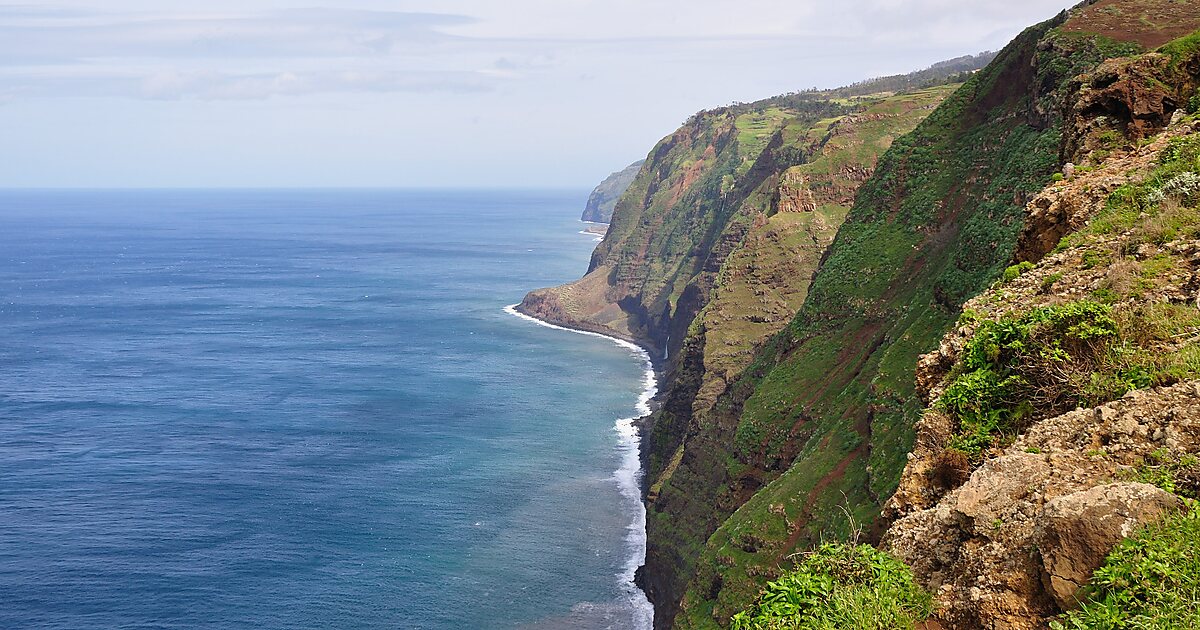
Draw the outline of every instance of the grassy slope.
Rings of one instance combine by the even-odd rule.
[[[651,546],[682,542],[676,553],[701,555],[675,623],[679,627],[709,627],[745,606],[790,553],[826,536],[845,536],[853,524],[870,524],[895,487],[912,441],[912,426],[923,406],[915,394],[912,374],[918,355],[934,346],[965,300],[983,289],[1010,260],[1026,199],[1045,185],[1057,167],[1059,138],[1054,93],[1069,77],[1091,67],[1106,55],[1097,39],[1078,37],[1037,49],[1055,23],[1047,23],[1026,31],[907,137],[897,140],[861,192],[812,286],[806,303],[787,331],[774,339],[716,407],[723,414],[689,443],[689,452],[651,510]],[[738,508],[702,547],[680,535],[687,521],[706,510],[723,511]],[[742,504],[738,499],[763,482],[767,485]],[[761,475],[761,470],[787,469],[781,476]]]
[[[669,492],[653,504],[650,536],[662,544],[651,546],[650,575],[687,579],[691,562],[701,554],[703,543],[725,516],[757,486],[752,480],[739,489],[731,489],[724,471],[741,467],[734,459],[719,467],[705,467],[716,475],[696,474],[693,463],[684,460],[679,446],[684,434],[724,415],[719,411],[709,414],[702,403],[693,408],[691,396],[701,389],[701,399],[709,400],[723,389],[723,376],[734,377],[748,365],[754,347],[787,324],[806,296],[809,280],[834,232],[845,216],[856,189],[894,139],[911,130],[957,86],[943,86],[871,100],[863,111],[841,120],[820,120],[809,129],[793,128],[793,132],[822,138],[810,162],[790,168],[769,180],[745,202],[766,210],[772,206],[771,198],[791,192],[811,192],[811,211],[780,212],[758,222],[725,262],[710,301],[688,336],[664,407],[653,420],[648,445],[647,478],[651,480],[650,495],[655,498],[670,479]],[[721,432],[691,431],[689,452],[718,453],[720,446],[707,441],[721,438]],[[682,582],[651,582],[646,584],[663,611]],[[754,470],[754,477],[780,473],[778,465],[772,470]],[[713,491],[728,490],[733,496],[713,499]],[[690,472],[672,481],[672,472],[682,467]],[[714,499],[729,507],[712,508]]]
[[[1027,31],[910,136],[896,143],[859,197],[791,328],[767,346],[734,394],[720,401],[736,421],[731,450],[715,438],[707,445],[718,454],[691,453],[674,478],[682,488],[694,470],[724,463],[736,488],[738,470],[773,458],[791,461],[790,469],[754,494],[708,540],[675,624],[679,627],[711,627],[752,600],[761,585],[786,565],[788,555],[824,537],[839,538],[876,518],[879,502],[893,491],[911,441],[911,427],[922,407],[913,390],[912,373],[918,354],[933,348],[964,300],[985,287],[1010,258],[1025,198],[1044,184],[1058,160],[1057,102],[1070,77],[1095,66],[1105,58],[1135,52],[1161,34],[1164,25],[1145,21],[1125,28],[1126,43],[1089,33],[1096,15],[1078,12],[1063,29],[1048,23]],[[803,440],[801,452],[792,462],[788,448]],[[1104,2],[1092,7],[1112,12],[1118,2]],[[1195,38],[1185,38],[1172,46],[1192,45]],[[1184,7],[1194,21],[1195,7]]]

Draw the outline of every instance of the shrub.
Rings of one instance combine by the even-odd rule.
[[[1119,333],[1110,306],[1087,300],[1039,308],[1020,317],[983,321],[964,347],[961,359],[952,372],[950,381],[938,404],[959,422],[951,447],[975,458],[999,436],[1018,430],[1025,419],[1037,412],[1048,413],[1070,409],[1089,398],[1106,399],[1110,391],[1089,391],[1096,366],[1101,363],[1108,345]],[[1120,385],[1108,385],[1112,391],[1120,389]]]
[[[1006,283],[1011,282],[1024,273],[1034,268],[1034,263],[1027,261],[1020,262],[1021,263],[1007,267],[1003,273],[1003,281]]]
[[[1043,277],[1041,285],[1041,291],[1044,293],[1048,293],[1055,283],[1056,283],[1063,277],[1063,273],[1055,273]]]
[[[1155,189],[1148,193],[1147,198],[1151,203],[1158,204],[1169,198],[1175,198],[1186,204],[1195,202],[1200,194],[1200,174],[1190,171],[1184,171],[1167,180],[1161,187]]]
[[[1121,479],[1154,485],[1166,491],[1191,499],[1200,498],[1198,483],[1200,483],[1200,459],[1190,454],[1178,456],[1166,449],[1159,449],[1150,454],[1142,464],[1122,474]]]
[[[732,618],[732,629],[737,630],[828,630],[848,628],[867,630],[887,630],[911,628],[931,613],[932,599],[915,581],[909,568],[899,560],[870,546],[827,543],[804,555],[795,569],[768,585],[756,604]]]
[[[1091,299],[1037,308],[1023,315],[996,320],[979,320],[978,313],[973,319],[978,325],[950,374],[948,384],[937,404],[957,421],[958,426],[950,446],[963,452],[977,464],[983,452],[1004,436],[1014,434],[1032,420],[1057,415],[1080,406],[1094,406],[1120,397],[1128,391],[1200,377],[1200,345],[1179,340],[1200,338],[1200,311],[1188,304],[1163,303],[1111,306]],[[1113,290],[1101,289],[1094,292],[1106,298]]]

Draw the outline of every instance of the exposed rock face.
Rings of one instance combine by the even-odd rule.
[[[1070,101],[1065,119],[1066,131],[1063,157],[1081,163],[1083,158],[1096,152],[1113,150],[1126,141],[1135,142],[1161,132],[1185,99],[1180,94],[1189,87],[1176,81],[1164,82],[1170,76],[1169,59],[1166,55],[1152,53],[1130,58],[1113,59],[1106,61],[1092,73],[1078,77],[1073,83],[1076,93]]]
[[[1087,173],[1077,173],[1049,187],[1035,197],[1027,206],[1027,215],[1014,258],[1019,261],[1038,261],[1055,247],[1063,237],[1080,229],[1104,207],[1111,193],[1130,179],[1148,172],[1169,139],[1193,131],[1190,127],[1176,129],[1173,133],[1159,135],[1149,144],[1130,150],[1121,150]]]
[[[936,619],[947,628],[984,628],[1025,629],[1044,628],[1046,619],[1072,604],[1075,592],[1118,541],[1181,504],[1177,497],[1142,483],[1112,483],[1145,463],[1155,451],[1179,454],[1200,452],[1200,383],[1190,382],[1167,388],[1131,392],[1121,399],[1094,409],[1083,409],[1039,423],[999,456],[985,462],[965,483],[928,508],[910,510],[887,531],[882,545],[909,563],[936,596]]]
[[[779,188],[779,200],[777,204],[778,211],[784,213],[792,213],[811,212],[817,208],[816,198],[812,190],[807,184],[803,174],[794,169],[790,169],[785,172]]]
[[[611,219],[615,207],[619,199],[634,181],[645,160],[640,160],[619,171],[611,174],[602,181],[591,193],[581,218],[584,222],[608,223]]]
[[[1185,105],[1196,89],[1196,68],[1175,62],[1166,54],[1148,53],[1134,57],[1111,59],[1104,62],[1093,72],[1079,76],[1072,81],[1071,88],[1074,93],[1067,103],[1063,152],[1063,160],[1079,163],[1103,161],[1111,151],[1118,150],[1159,133],[1167,127],[1176,111]]]
[[[1101,566],[1106,555],[1120,541],[1134,534],[1139,528],[1157,521],[1169,513],[1183,508],[1181,499],[1154,486],[1142,483],[1114,483],[1100,486],[1054,499],[1045,506],[1042,521],[1035,534],[1036,545],[1041,557],[1043,586],[1060,609],[1077,608],[1079,590],[1089,581],[1094,571]]]

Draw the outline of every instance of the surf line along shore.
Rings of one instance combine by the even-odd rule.
[[[621,465],[614,473],[614,479],[632,517],[627,529],[625,540],[628,556],[622,572],[618,577],[622,591],[628,599],[635,616],[637,630],[651,630],[653,623],[653,606],[644,593],[634,582],[635,572],[645,561],[647,539],[646,534],[646,512],[641,493],[641,480],[640,435],[635,421],[651,413],[650,403],[658,389],[658,373],[651,355],[646,349],[630,341],[592,331],[575,329],[546,322],[517,310],[519,303],[504,307],[505,312],[543,327],[606,339],[627,350],[642,362],[644,371],[643,388],[634,406],[634,415],[617,419],[614,425],[621,454]]]

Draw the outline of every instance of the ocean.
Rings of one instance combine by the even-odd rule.
[[[644,513],[638,500],[636,442],[628,420],[642,412],[653,385],[644,353],[628,344],[539,325],[504,310],[531,289],[568,281],[584,272],[595,238],[578,233],[586,191],[8,191],[0,192],[0,601],[0,628],[648,628],[650,607],[630,580],[644,553]]]

